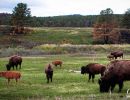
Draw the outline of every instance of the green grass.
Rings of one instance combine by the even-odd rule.
[[[91,99],[101,100],[105,99],[106,100],[115,100],[113,99],[119,100],[124,98],[126,94],[127,89],[130,88],[130,84],[129,82],[125,82],[124,87],[121,93],[118,93],[118,87],[117,85],[115,89],[113,94],[112,92],[111,98],[109,94],[110,93],[100,93],[99,90],[98,80],[100,76],[101,75],[96,75],[95,81],[94,83],[90,82],[87,82],[88,78],[88,75],[82,75],[79,73],[70,72],[70,70],[80,70],[80,67],[87,64],[91,62],[96,62],[107,65],[109,62],[106,57],[106,53],[101,54],[96,54],[101,56],[99,57],[94,57],[67,55],[46,56],[42,57],[23,57],[23,61],[22,68],[20,71],[22,75],[21,79],[16,85],[15,80],[11,80],[11,82],[9,86],[7,84],[7,80],[1,77],[0,80],[0,100],[52,100],[59,100],[57,99],[64,100],[76,100],[74,99],[81,100],[93,100]],[[50,63],[54,60],[57,60],[55,59],[59,59],[63,61],[63,65],[60,69],[60,67],[54,67],[54,73],[53,82],[48,84],[46,82],[46,76],[45,78],[44,68]],[[8,58],[0,58],[0,69],[1,71],[5,70],[5,65],[8,61]],[[125,59],[129,59],[130,57],[125,55]]]
[[[33,28],[33,32],[29,33],[25,35],[9,36],[11,35],[1,35],[0,43],[0,47],[9,47],[7,46],[16,47],[20,45],[18,44],[20,44],[25,47],[27,44],[28,42],[28,46],[30,45],[35,46],[33,45],[41,43],[44,44],[61,44],[65,43],[78,44],[92,44],[92,28],[66,28],[62,27],[58,28],[58,27],[53,28],[43,27],[41,28]]]

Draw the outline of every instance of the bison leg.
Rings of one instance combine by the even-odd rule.
[[[116,84],[114,83],[112,84],[111,85],[111,91],[115,90],[114,89]]]
[[[123,56],[122,54],[122,58],[123,60]]]
[[[49,83],[49,76],[47,74],[46,78],[47,76],[47,83]]]
[[[51,77],[51,83],[52,81],[52,75]]]
[[[10,80],[8,77],[8,85],[10,81]]]
[[[16,65],[16,71],[18,66],[19,65]]]
[[[123,87],[123,82],[119,82],[119,91],[117,92],[121,92],[121,91]]]
[[[19,69],[21,69],[21,63],[18,65],[20,66]]]
[[[16,80],[15,78],[17,84],[18,80],[16,77]]]
[[[95,75],[93,73],[92,76],[92,82],[94,82]]]
[[[14,65],[12,66],[13,68],[14,71]]]
[[[91,74],[89,74],[89,77],[88,82],[89,82],[91,78]]]

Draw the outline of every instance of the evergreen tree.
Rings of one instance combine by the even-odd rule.
[[[122,22],[123,27],[128,28],[130,28],[130,8],[125,12]]]
[[[30,8],[27,8],[27,4],[25,3],[18,3],[16,7],[13,9],[12,18],[12,24],[16,26],[23,26],[27,24],[27,22],[29,19],[31,15],[31,13]]]

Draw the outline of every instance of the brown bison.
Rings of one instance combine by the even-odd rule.
[[[11,69],[12,66],[14,70],[14,65],[16,68],[16,70],[19,64],[19,69],[21,69],[22,59],[20,56],[14,55],[15,56],[11,56],[9,60],[9,62],[6,66],[7,70],[9,70]]]
[[[121,59],[121,56],[123,60],[123,51],[113,51],[115,52],[111,52],[111,56],[112,54],[116,60],[119,56]]]
[[[21,73],[20,72],[12,71],[3,71],[1,72],[0,73],[0,77],[6,77],[4,78],[8,79],[8,85],[10,81],[10,79],[15,79],[17,83],[18,79],[20,79],[21,75]]]
[[[100,92],[108,92],[109,90],[109,88],[112,92],[116,84],[120,85],[119,86],[119,91],[120,93],[123,87],[123,82],[127,80],[130,80],[130,60],[122,60],[118,61],[120,60],[116,60],[114,61],[113,61],[109,64],[107,69],[105,70],[104,74],[99,80]]]
[[[81,69],[81,74],[84,74],[88,73],[89,75],[89,80],[88,80],[89,82],[92,76],[92,82],[94,82],[95,74],[101,74],[102,77],[103,75],[103,74],[106,68],[105,66],[97,63],[91,63],[85,66],[82,66]]]
[[[54,61],[51,63],[55,66],[58,66],[58,64],[61,68],[62,64],[62,61],[58,60]]]
[[[50,79],[52,83],[53,73],[53,69],[51,65],[50,64],[46,67],[48,68],[45,68],[45,72],[47,80],[47,83],[49,83],[49,79]]]

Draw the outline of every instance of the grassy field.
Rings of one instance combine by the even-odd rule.
[[[107,58],[105,53],[99,53],[101,54],[97,54],[97,56],[88,56],[68,55],[54,55],[38,57],[23,57],[23,61],[22,68],[20,71],[22,75],[22,77],[20,81],[16,84],[15,80],[11,80],[11,84],[7,85],[7,80],[1,77],[0,80],[0,100],[116,100],[121,100],[125,98],[127,89],[130,88],[130,84],[129,82],[125,82],[124,87],[121,93],[118,93],[118,87],[117,85],[114,91],[111,95],[108,93],[100,93],[99,90],[98,80],[100,76],[101,75],[97,75],[94,83],[86,81],[88,80],[88,75],[82,75],[79,73],[72,72],[75,71],[80,71],[80,67],[87,64],[91,62],[96,62],[107,65],[109,62]],[[62,67],[54,67],[54,73],[53,82],[48,84],[46,83],[46,79],[44,71],[44,68],[50,63],[54,60],[57,60],[55,59],[59,59],[64,62]],[[0,58],[0,69],[1,71],[5,70],[5,65],[8,61],[8,58]],[[125,59],[130,59],[130,55],[126,56],[125,54]]]
[[[59,27],[52,28],[54,27],[47,28],[49,27],[43,27],[41,28],[32,28],[33,31],[30,33],[29,33],[22,35],[18,35],[12,36],[8,34],[9,35],[0,34],[1,39],[0,40],[0,47],[5,48],[10,47],[14,47],[21,46],[27,48],[32,48],[37,45],[42,44],[62,44],[66,43],[75,44],[92,44],[93,40],[92,42],[92,28],[69,28],[65,27],[67,28],[62,27],[58,28]]]
[[[29,34],[12,36],[0,34],[0,71],[6,70],[5,66],[8,62],[9,56],[16,54],[23,56],[22,70],[18,70],[21,72],[22,76],[21,80],[17,83],[13,79],[9,85],[7,85],[7,80],[1,77],[0,78],[0,100],[116,100],[120,100],[125,99],[127,89],[130,88],[130,83],[125,81],[124,87],[121,93],[117,93],[118,89],[117,85],[112,94],[106,93],[100,93],[99,90],[98,80],[100,77],[100,75],[97,75],[94,83],[88,81],[88,75],[82,75],[79,73],[72,72],[75,71],[80,71],[80,67],[87,64],[91,62],[95,62],[107,65],[109,62],[105,55],[109,54],[111,51],[118,50],[122,50],[125,55],[124,59],[130,59],[129,52],[130,48],[130,44],[124,45],[92,45],[92,28],[48,28],[33,28],[33,32]],[[63,67],[54,67],[54,75],[53,82],[48,84],[46,83],[46,79],[44,71],[45,67],[54,60],[59,59],[63,61]]]

